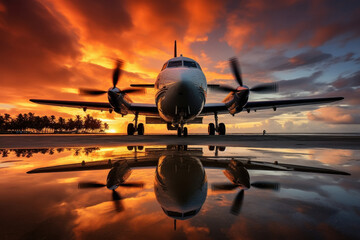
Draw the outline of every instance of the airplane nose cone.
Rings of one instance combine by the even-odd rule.
[[[187,78],[183,78],[177,82],[170,85],[164,94],[158,98],[158,106],[160,107],[161,111],[165,116],[165,118],[171,121],[176,120],[181,116],[185,119],[189,119],[195,117],[201,111],[205,101],[205,96],[203,92],[199,86],[197,86]]]
[[[170,94],[184,96],[188,99],[188,97],[191,97],[197,93],[199,93],[198,92],[194,84],[187,80],[183,80],[175,84],[174,85]]]

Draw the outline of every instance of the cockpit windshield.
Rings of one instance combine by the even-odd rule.
[[[170,61],[167,66],[167,68],[178,67],[182,67],[182,61],[181,60],[179,61]]]
[[[197,66],[195,62],[191,61],[184,61],[184,67],[188,67],[197,68]]]
[[[162,72],[167,66],[168,62],[166,62],[163,66],[161,70]]]
[[[199,65],[195,61],[185,60],[184,61],[180,60],[175,60],[177,61],[170,61],[165,63],[162,68],[161,71],[167,68],[183,67],[192,68],[196,68],[201,69]]]

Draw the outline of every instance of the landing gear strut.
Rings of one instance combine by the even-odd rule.
[[[209,123],[208,128],[208,134],[211,135],[215,135],[215,131],[216,132],[220,135],[225,135],[226,133],[226,127],[224,123],[222,123],[218,124],[218,119],[217,112],[214,113],[215,122],[215,126],[214,123]]]
[[[182,123],[178,128],[177,131],[178,138],[179,137],[182,135],[185,137],[188,135],[188,131],[187,127],[184,127]]]
[[[138,114],[136,111],[135,115],[135,119],[134,117],[135,124],[131,123],[128,124],[127,129],[127,134],[130,135],[134,135],[136,131],[138,134],[139,135],[144,135],[144,125],[143,123],[139,123],[138,125]]]

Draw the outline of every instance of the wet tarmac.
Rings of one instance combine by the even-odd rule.
[[[88,147],[107,146],[111,147],[133,145],[164,145],[168,144],[181,145],[208,145],[249,147],[282,148],[333,148],[356,149],[360,149],[360,135],[330,135],[326,134],[320,135],[277,135],[273,134],[267,135],[228,135],[222,136],[194,135],[190,135],[186,137],[178,137],[175,135],[159,135],[131,136],[115,134],[79,134],[74,135],[66,134],[44,134],[38,135],[34,134],[24,135],[0,135],[0,148],[25,148],[48,147]]]
[[[13,139],[8,142],[10,147],[0,149],[0,239],[228,239],[274,239],[285,238],[302,239],[306,238],[327,239],[359,239],[360,209],[360,150],[350,138],[335,146],[336,138],[325,141],[321,136],[313,138],[316,147],[307,147],[310,140],[303,136],[294,143],[268,147],[271,141],[263,140],[255,144],[263,136],[241,136],[249,141],[234,142],[209,145],[193,144],[185,145],[169,144],[143,144],[127,145],[124,140],[116,147],[117,140],[107,140],[107,136],[101,137],[105,143],[94,142],[88,145],[89,138],[64,146],[64,139],[54,143],[48,140],[53,136],[48,136],[28,148],[15,147]],[[291,136],[274,136],[284,143],[286,137],[295,142]],[[167,141],[179,138],[168,136]],[[189,140],[205,137],[195,136]],[[23,146],[30,143],[20,142]],[[231,146],[243,144],[247,146]],[[117,138],[111,135],[109,139]]]

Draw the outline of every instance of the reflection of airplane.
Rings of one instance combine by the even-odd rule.
[[[207,178],[204,168],[208,168],[223,169],[225,176],[229,179],[231,183],[213,184],[213,190],[232,190],[236,188],[241,189],[234,201],[231,210],[232,213],[237,215],[239,213],[244,195],[243,190],[249,189],[251,186],[256,188],[277,190],[280,186],[276,183],[266,182],[258,182],[250,183],[250,178],[248,170],[291,171],[345,175],[349,173],[328,169],[288,164],[253,161],[251,157],[202,156],[202,150],[196,149],[189,149],[182,147],[181,148],[155,149],[146,149],[148,154],[143,156],[129,157],[121,157],[111,160],[105,160],[85,163],[71,164],[40,168],[29,171],[28,173],[41,173],[111,169],[108,175],[106,184],[90,182],[85,182],[79,183],[79,188],[106,187],[113,192],[113,200],[118,211],[123,210],[120,200],[122,199],[119,194],[114,191],[118,187],[142,187],[144,183],[138,182],[130,182],[126,181],[129,177],[132,169],[144,167],[156,167],[154,185],[154,190],[156,198],[165,214],[174,219],[184,220],[195,216],[200,210],[207,196]]]
[[[129,122],[127,129],[128,135],[132,135],[136,132],[140,135],[144,135],[144,123],[138,123],[138,115],[146,115],[146,124],[167,124],[167,130],[177,130],[178,135],[187,135],[188,131],[184,124],[201,124],[203,116],[214,115],[215,123],[208,124],[208,131],[209,135],[214,135],[216,131],[220,135],[225,135],[226,129],[224,123],[218,123],[218,114],[229,114],[234,115],[242,111],[248,112],[263,109],[276,109],[282,107],[329,103],[335,101],[342,100],[342,97],[283,100],[248,102],[249,92],[264,93],[271,93],[277,90],[277,84],[261,84],[251,88],[244,86],[238,62],[235,58],[231,59],[230,66],[238,86],[237,88],[226,85],[212,84],[207,84],[205,76],[199,64],[192,59],[181,56],[177,57],[175,41],[174,58],[169,59],[163,66],[154,84],[132,84],[131,86],[137,88],[129,88],[121,90],[116,87],[122,71],[121,68],[123,62],[119,60],[113,73],[113,86],[106,91],[102,90],[88,89],[80,89],[80,93],[88,95],[99,95],[108,93],[108,102],[94,102],[72,101],[32,99],[29,100],[36,103],[68,107],[76,107],[85,109],[105,110],[110,112],[114,111],[122,115],[135,114],[134,124]],[[155,104],[149,104],[133,103],[128,96],[129,93],[136,93],[143,92],[144,88],[154,88],[157,92],[155,96]],[[211,88],[218,91],[229,93],[222,103],[206,103],[207,87]]]

